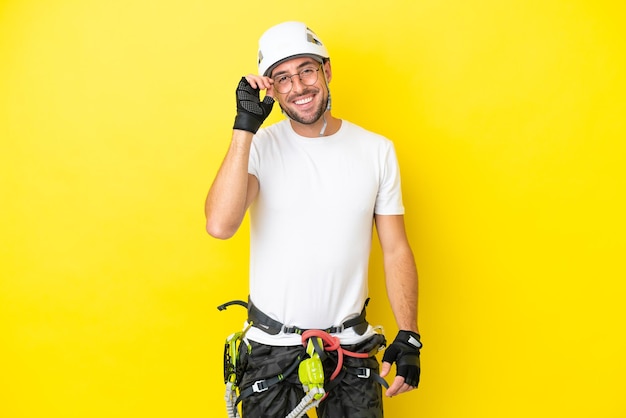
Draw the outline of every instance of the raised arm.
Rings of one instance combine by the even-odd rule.
[[[227,239],[233,236],[238,229],[245,215],[246,210],[255,197],[258,190],[258,180],[248,173],[248,160],[253,134],[242,130],[234,130],[230,146],[225,158],[208,193],[205,204],[206,228],[208,233],[215,238]]]
[[[258,193],[259,185],[257,178],[248,173],[248,163],[253,136],[270,113],[274,102],[273,97],[272,80],[267,77],[249,75],[241,79],[236,91],[237,103],[237,114],[234,125],[231,143],[225,158],[208,193],[205,203],[206,229],[209,234],[220,239],[227,239],[234,235],[240,226],[246,211]],[[268,89],[264,101],[260,101],[260,89]]]

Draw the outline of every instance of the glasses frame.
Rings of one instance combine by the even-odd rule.
[[[278,93],[282,94],[286,94],[290,92],[293,88],[293,77],[298,76],[300,82],[304,85],[309,86],[314,85],[318,81],[319,77],[319,73],[320,69],[324,66],[320,63],[315,69],[314,67],[315,73],[315,79],[312,83],[308,84],[302,80],[302,73],[306,71],[311,70],[311,67],[306,67],[297,73],[293,74],[282,74],[271,79],[274,81],[274,88]],[[284,77],[288,78],[290,82],[288,90],[283,92],[279,90],[279,83],[276,78],[282,78]]]

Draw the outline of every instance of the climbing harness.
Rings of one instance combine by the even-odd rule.
[[[387,382],[371,369],[366,367],[349,367],[344,364],[344,358],[348,357],[365,359],[371,357],[384,348],[384,343],[374,348],[369,352],[352,352],[342,347],[339,338],[330,334],[340,332],[345,329],[352,328],[361,336],[369,326],[364,317],[368,299],[360,315],[337,326],[322,330],[306,330],[291,326],[287,327],[266,315],[251,303],[237,300],[226,303],[217,307],[221,311],[232,305],[238,305],[248,308],[248,324],[243,331],[231,334],[226,340],[224,359],[224,379],[226,386],[225,398],[229,418],[241,418],[237,406],[242,400],[259,393],[267,391],[271,387],[280,383],[297,370],[305,395],[300,402],[285,418],[301,418],[310,410],[317,407],[340,381],[346,372],[365,379],[374,378],[383,386],[389,388]],[[240,389],[238,383],[237,369],[241,344],[246,343],[249,354],[252,347],[243,338],[251,326],[257,327],[272,335],[282,332],[301,335],[306,355],[297,357],[292,364],[281,373],[271,378],[258,380],[248,387]],[[329,358],[329,353],[336,353],[336,366],[327,381],[325,378],[323,361]]]
[[[271,335],[276,335],[282,332],[289,334],[296,334],[301,335],[308,330],[293,326],[287,326],[271,318],[260,310],[249,300],[247,304],[248,310],[248,321],[253,326],[262,330]],[[369,297],[365,303],[360,315],[346,321],[340,325],[320,330],[330,334],[340,333],[345,330],[351,328],[359,335],[363,335],[367,331],[368,325],[366,318],[366,308],[369,302]],[[234,303],[241,303],[241,301],[231,302]]]

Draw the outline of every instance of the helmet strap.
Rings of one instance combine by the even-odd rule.
[[[327,125],[327,121],[325,117],[325,112],[323,115],[323,125],[321,130],[319,134],[320,137],[324,136]]]
[[[326,111],[330,111],[331,109],[331,95],[328,80],[326,76],[326,74],[323,67],[322,68],[323,75],[327,89],[328,95],[326,110]],[[319,134],[320,137],[324,136],[326,128],[327,128],[327,121],[325,116],[325,112],[324,111],[323,118],[323,125],[321,130]]]

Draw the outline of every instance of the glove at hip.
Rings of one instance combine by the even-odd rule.
[[[420,350],[422,346],[420,339],[420,335],[414,332],[401,330],[397,335],[394,341],[385,351],[383,358],[383,362],[396,363],[397,375],[404,377],[407,384],[414,387],[418,386],[420,378]]]

